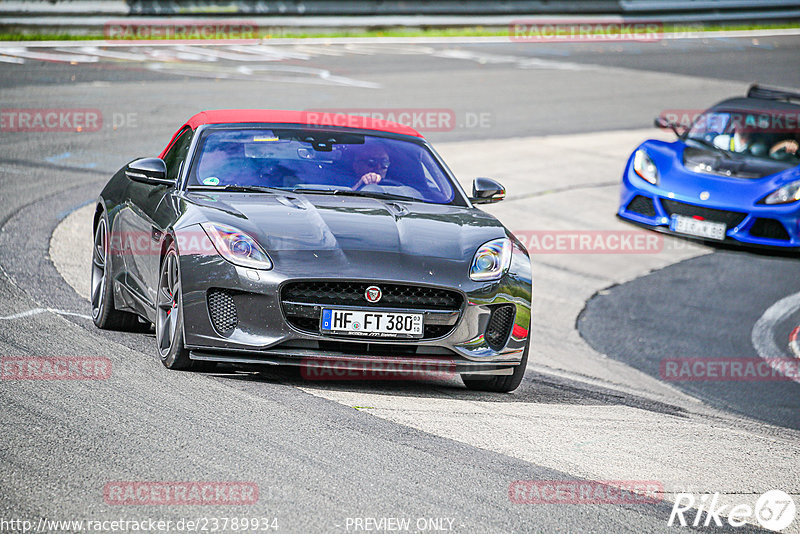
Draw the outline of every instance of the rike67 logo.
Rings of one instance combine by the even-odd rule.
[[[726,523],[731,527],[739,527],[757,522],[762,527],[776,532],[784,530],[793,523],[796,515],[796,506],[791,496],[780,490],[770,490],[760,496],[754,506],[744,503],[733,505],[720,503],[720,493],[704,494],[697,497],[691,493],[677,493],[675,500],[668,522],[668,526],[695,527],[727,527]]]

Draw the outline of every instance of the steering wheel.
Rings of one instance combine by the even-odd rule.
[[[367,187],[372,186],[380,187],[383,186],[404,186],[404,184],[392,179],[384,179],[377,183],[362,184],[358,187],[352,190],[358,191],[365,190]],[[378,189],[369,189],[375,191],[381,191]]]
[[[797,154],[798,150],[798,145],[797,141],[790,139],[786,139],[775,144],[769,151],[769,155],[774,158],[779,159],[785,159],[789,154],[793,155]],[[789,149],[791,146],[794,150],[790,151]]]

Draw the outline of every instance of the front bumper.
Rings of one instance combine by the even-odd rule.
[[[706,203],[694,198],[669,197],[669,193],[649,184],[638,185],[642,180],[628,168],[623,178],[620,194],[620,203],[617,215],[621,218],[662,232],[689,238],[694,237],[674,232],[669,228],[672,214],[703,215],[709,220],[727,223],[725,243],[749,245],[760,247],[790,249],[800,247],[800,228],[798,224],[800,214],[797,206],[788,205],[776,206],[754,204],[750,206]]]
[[[498,281],[478,283],[465,279],[458,283],[446,278],[421,283],[405,279],[381,279],[326,276],[322,278],[300,278],[284,275],[277,271],[261,271],[234,266],[218,255],[181,255],[181,279],[183,291],[184,341],[192,359],[247,364],[286,365],[308,365],[327,359],[342,361],[445,365],[457,372],[507,374],[520,363],[529,337],[531,310],[531,290],[530,262],[527,254],[515,249],[509,273]],[[410,340],[385,338],[351,338],[301,330],[287,320],[285,305],[281,300],[281,288],[287,283],[300,280],[346,281],[373,284],[399,284],[444,289],[457,292],[464,298],[457,314],[429,314],[424,321],[448,325],[443,335]],[[222,331],[212,318],[209,308],[209,294],[220,290],[229,294],[235,308],[235,326]],[[489,342],[485,336],[494,310],[503,305],[513,307],[513,323],[502,346]]]

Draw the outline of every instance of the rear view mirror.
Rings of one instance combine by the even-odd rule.
[[[167,171],[165,162],[160,158],[141,158],[128,164],[125,171],[126,176],[135,181],[153,185],[174,185],[174,181],[167,178]]]
[[[662,116],[657,116],[654,120],[654,126],[658,128],[665,129],[670,129],[679,137],[683,134],[679,129],[679,125],[675,123],[670,121]],[[683,128],[681,125],[680,127],[682,130]]]
[[[474,180],[473,184],[471,202],[475,204],[482,204],[499,202],[505,198],[506,192],[504,187],[496,181],[489,178],[479,177]]]

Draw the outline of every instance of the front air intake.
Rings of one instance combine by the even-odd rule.
[[[777,220],[766,218],[756,218],[751,227],[750,226],[749,234],[754,237],[758,237],[763,238],[779,240],[790,240],[790,236],[783,224]]]
[[[514,323],[515,313],[515,305],[511,304],[503,304],[493,308],[485,334],[485,339],[490,348],[496,351],[501,350],[505,345]]]
[[[230,335],[238,324],[238,317],[232,291],[223,289],[210,289],[207,294],[207,301],[210,319],[216,331],[222,335]]]
[[[656,217],[656,211],[652,199],[640,195],[636,195],[627,206],[628,211],[648,217]]]

